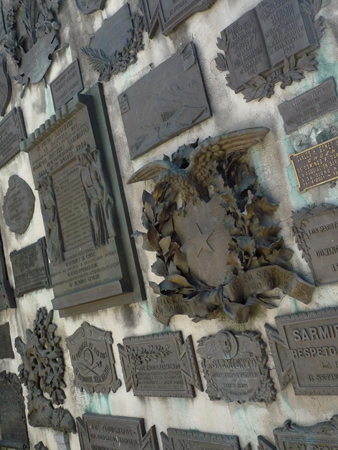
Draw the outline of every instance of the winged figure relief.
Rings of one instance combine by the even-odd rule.
[[[262,196],[254,169],[248,165],[246,154],[251,147],[261,142],[269,130],[263,127],[242,130],[207,138],[202,142],[182,146],[169,158],[149,163],[135,172],[129,180],[128,184],[146,180],[155,180],[153,193],[143,192],[144,209],[142,219],[146,232],[136,232],[134,236],[143,235],[143,248],[156,252],[156,261],[152,266],[152,272],[165,278],[159,285],[149,282],[154,292],[160,295],[159,301],[168,305],[173,297],[180,305],[176,313],[187,314],[195,320],[208,319],[225,313],[236,322],[247,322],[251,306],[259,304],[269,308],[275,306],[270,293],[278,287],[304,303],[310,302],[313,286],[305,282],[292,272],[290,262],[293,252],[284,247],[284,241],[279,235],[280,229],[272,223],[272,216],[278,207]],[[156,315],[162,317],[164,324],[163,309]],[[172,304],[166,311],[175,309]]]

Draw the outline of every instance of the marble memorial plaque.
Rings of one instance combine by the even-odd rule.
[[[204,11],[211,8],[217,0],[210,0],[206,2],[205,0],[186,0],[179,3],[175,0],[141,0],[140,4],[145,20],[145,26],[150,38],[153,37],[159,24],[163,34],[168,35],[195,13]]]
[[[9,323],[8,322],[0,326],[0,359],[10,358],[13,359],[14,357],[11,340],[10,333]]]
[[[28,227],[33,216],[35,204],[35,197],[31,188],[24,180],[17,175],[12,175],[8,181],[8,189],[5,195],[3,205],[3,211],[5,223],[13,233],[20,234],[24,234]]]
[[[51,284],[46,247],[46,243],[45,238],[41,238],[37,242],[17,251],[13,251],[10,255],[15,283],[15,293],[16,297],[22,296],[26,293],[45,288],[50,288]]]
[[[20,142],[27,137],[24,123],[21,108],[13,108],[9,114],[0,122],[0,168],[2,167],[12,158],[20,151]]]
[[[269,369],[266,364],[267,358],[265,350],[265,345],[259,332],[249,331],[238,333],[223,330],[212,336],[204,337],[199,340],[198,352],[202,360],[202,366],[205,378],[207,382],[207,392],[211,400],[218,400],[222,399],[228,402],[236,401],[240,403],[247,401],[257,401],[270,403],[276,399],[276,391],[269,373]]]
[[[130,237],[130,226],[121,188],[116,158],[112,153],[113,144],[108,125],[102,87],[96,85],[87,93],[78,95],[69,103],[63,107],[56,119],[55,115],[22,144],[22,149],[28,151],[35,184],[39,193],[41,209],[45,227],[51,278],[55,297],[53,301],[54,309],[60,310],[62,316],[76,313],[75,308],[82,312],[85,306],[90,310],[143,300],[144,293],[134,247]]]
[[[193,43],[189,43],[183,50],[175,54],[166,61],[143,77],[119,96],[119,103],[129,147],[131,160],[174,137],[186,130],[211,117],[211,113],[197,57]]]
[[[11,96],[12,91],[11,87],[11,83],[9,75],[7,71],[7,65],[5,57],[0,54],[0,116],[3,116],[9,103]],[[2,13],[0,9],[0,43],[1,41],[1,19]]]
[[[146,432],[144,421],[142,418],[89,414],[84,414],[83,418],[77,417],[77,428],[79,436],[81,450],[89,450],[115,448],[122,450],[145,450],[143,449],[159,450],[156,434],[155,426],[154,425]]]
[[[0,236],[0,311],[9,308],[16,308],[16,304],[13,290],[9,282],[6,264],[1,235]]]
[[[301,193],[309,189],[336,179],[338,178],[338,136],[332,139],[300,152],[288,155],[294,169],[298,184],[298,188]]]
[[[0,374],[0,412],[1,410],[0,421],[1,432],[0,439],[0,448],[20,449],[25,450],[29,447],[29,443],[25,412],[25,405],[21,387],[20,381],[16,374],[3,371]]]
[[[119,353],[125,381],[127,392],[132,388],[135,395],[142,396],[175,397],[187,397],[191,398],[195,396],[193,385],[202,392],[203,390],[191,336],[189,336],[184,342],[181,331],[171,332],[145,336],[127,338],[123,339],[123,346],[118,344]]]
[[[338,248],[336,244],[338,239],[338,208],[333,205],[320,205],[309,208],[305,208],[298,213],[293,213],[293,229],[299,249],[302,251],[302,255],[311,268],[312,274],[317,285],[338,282]]]
[[[111,390],[115,393],[122,383],[117,379],[115,367],[115,362],[112,350],[113,337],[110,331],[101,330],[85,322],[81,326],[74,334],[66,339],[67,346],[69,350],[75,378],[74,383],[75,386],[90,393],[94,392],[107,394]]]
[[[105,4],[106,0],[74,0],[76,1],[76,5],[80,12],[84,14],[90,14],[96,11],[101,10],[103,9]]]
[[[236,92],[242,91],[246,100],[269,98],[274,92],[274,85],[280,81],[283,89],[294,81],[300,81],[304,76],[304,72],[316,69],[317,63],[309,53],[319,47],[319,39],[323,33],[323,27],[315,25],[315,16],[319,13],[321,1],[309,12],[300,0],[264,0],[222,31],[217,45],[225,54],[219,54],[216,59],[217,67],[220,71],[229,71],[227,78],[228,86]]]
[[[184,449],[205,450],[241,450],[238,437],[234,435],[226,435],[206,433],[197,431],[185,430],[170,428],[167,431],[167,435],[161,431],[161,437],[163,448],[165,450],[180,450]]]
[[[83,82],[78,59],[75,59],[50,85],[51,92],[55,111],[71,100],[74,96],[83,90]]]
[[[338,347],[337,343],[338,331],[338,308],[329,308],[320,310],[275,317],[278,331],[267,324],[265,326],[281,388],[284,389],[291,381],[296,395],[338,395]]]
[[[278,109],[284,120],[284,128],[286,133],[289,134],[307,123],[328,113],[333,112],[338,110],[338,97],[337,97],[335,81],[333,76],[319,85],[298,96],[291,100],[278,105]]]
[[[114,15],[104,21],[102,25],[91,38],[89,46],[81,49],[86,56],[89,63],[100,74],[99,81],[108,81],[112,75],[126,71],[129,65],[137,62],[137,53],[144,49],[143,40],[143,18],[137,14],[131,14],[130,7],[127,2],[123,7],[118,10]]]

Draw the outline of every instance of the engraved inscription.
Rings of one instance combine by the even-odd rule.
[[[167,435],[162,432],[161,435],[163,450],[179,450],[183,449],[206,450],[241,450],[238,437],[233,435],[227,435],[213,434],[196,431],[184,430],[173,428],[169,428],[167,431]]]
[[[276,317],[278,331],[267,324],[265,326],[276,367],[278,376],[282,389],[286,387],[290,381],[293,385],[296,395],[338,395],[338,348],[337,344],[338,332],[338,308],[329,308],[322,310]]]
[[[20,142],[27,137],[24,123],[22,113],[20,108],[13,108],[11,112],[0,122],[0,167],[2,167],[20,151]]]
[[[118,345],[127,391],[133,388],[134,395],[159,396],[172,397],[195,397],[192,382],[198,389],[203,390],[201,383],[191,339],[190,336],[184,344],[180,331],[173,333],[164,333],[157,335],[144,336],[135,338],[127,338],[123,340],[123,345]],[[186,348],[185,352],[183,348],[183,343]]]
[[[333,76],[327,80],[316,87],[291,100],[278,105],[279,111],[283,118],[285,131],[288,134],[305,124],[329,112],[338,111],[338,101],[335,82]]]
[[[55,111],[60,108],[73,98],[76,94],[83,90],[83,84],[78,59],[75,59],[50,85],[54,106]]]

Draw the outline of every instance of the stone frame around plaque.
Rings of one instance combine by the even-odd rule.
[[[161,432],[161,437],[163,450],[179,450],[183,449],[206,450],[208,444],[214,450],[241,450],[238,436],[209,433],[197,431],[177,429],[175,428],[168,428],[167,433]],[[179,445],[174,445],[176,440]]]
[[[69,350],[71,362],[74,373],[74,385],[82,391],[84,390],[89,393],[93,392],[107,394],[112,390],[114,393],[121,386],[121,382],[117,377],[115,367],[115,361],[112,349],[113,340],[112,333],[93,326],[85,321],[74,333],[66,339],[66,345]]]
[[[116,155],[114,148],[102,86],[96,85],[85,93],[78,95],[48,120],[25,141],[21,144],[21,149],[29,154],[35,185],[39,191],[41,209],[44,221],[51,276],[54,293],[53,308],[60,311],[61,317],[144,300],[145,292],[137,256],[135,244],[130,237],[132,233]],[[102,207],[93,205],[95,211],[102,212],[95,223],[92,219],[92,202],[88,192],[87,175],[99,181],[102,202]],[[82,221],[75,226],[74,219]],[[53,152],[57,144],[59,153]],[[61,132],[65,139],[58,139]],[[54,157],[62,152],[62,157]],[[108,209],[103,209],[103,201]]]
[[[135,396],[178,397],[182,397],[191,398],[195,397],[195,392],[194,387],[203,392],[203,388],[195,354],[191,334],[184,342],[182,332],[176,331],[164,333],[142,336],[123,338],[123,345],[118,344],[118,348],[127,392],[132,389]],[[157,381],[156,374],[160,370],[164,372]],[[142,386],[144,383],[146,387]]]

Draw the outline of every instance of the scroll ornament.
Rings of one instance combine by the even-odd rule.
[[[154,312],[155,318],[166,325],[174,314],[186,314],[195,321],[214,318],[224,313],[235,322],[242,323],[247,322],[251,307],[259,304],[269,308],[275,307],[266,293],[278,287],[284,292],[304,303],[310,302],[314,287],[301,279],[290,270],[290,262],[293,252],[285,248],[283,239],[278,236],[279,228],[271,223],[271,217],[278,207],[261,195],[255,172],[242,158],[250,147],[260,142],[269,130],[265,128],[252,128],[238,131],[207,139],[200,143],[180,147],[172,156],[172,161],[166,156],[163,161],[151,162],[140,169],[129,179],[128,184],[151,179],[157,180],[152,194],[144,191],[142,222],[147,232],[134,232],[134,237],[143,236],[143,249],[156,252],[156,261],[152,266],[153,273],[165,279],[159,284],[149,283],[155,293],[159,295]]]

